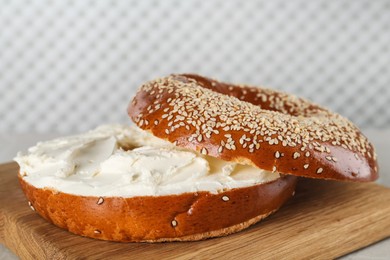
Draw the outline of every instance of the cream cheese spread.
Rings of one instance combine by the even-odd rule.
[[[25,181],[38,188],[49,188],[70,194],[90,196],[117,196],[124,197],[169,195],[189,192],[208,191],[212,193],[217,193],[225,189],[245,187],[272,181],[279,178],[279,174],[246,165],[229,162],[178,147],[134,126],[110,125],[104,125],[94,130],[81,134],[38,143],[36,146],[29,148],[27,153],[19,153],[15,159],[20,166],[20,171]]]

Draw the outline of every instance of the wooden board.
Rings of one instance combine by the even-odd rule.
[[[3,243],[23,259],[114,259],[219,259],[256,259],[325,259],[337,257],[358,249],[390,236],[390,189],[371,183],[364,184],[301,179],[297,188],[296,195],[279,211],[265,220],[244,231],[225,237],[196,242],[183,242],[152,244],[142,243],[118,243],[95,240],[74,235],[49,224],[30,209],[17,181],[16,175],[18,168],[15,163],[0,164],[0,242]]]

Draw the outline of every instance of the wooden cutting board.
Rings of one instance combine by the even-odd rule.
[[[288,202],[282,209],[265,220],[244,231],[225,237],[196,242],[182,242],[153,244],[141,243],[119,243],[95,240],[74,235],[51,225],[30,209],[17,181],[16,175],[19,167],[14,163],[0,165],[0,242],[3,243],[23,259],[179,259],[285,259],[326,259],[340,256],[366,246],[390,236],[390,189],[371,183],[366,184],[301,179],[298,185],[295,197]]]

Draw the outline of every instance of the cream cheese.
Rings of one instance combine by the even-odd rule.
[[[20,166],[20,171],[25,181],[38,188],[50,188],[67,193],[89,196],[119,196],[124,197],[169,195],[189,192],[206,191],[217,193],[225,189],[245,187],[272,181],[279,178],[279,174],[246,165],[229,162],[212,157],[203,155],[194,151],[179,148],[168,142],[155,137],[149,133],[134,126],[105,125],[86,133],[73,136],[60,138],[40,143],[33,147],[29,148],[27,153],[19,153],[15,159]]]

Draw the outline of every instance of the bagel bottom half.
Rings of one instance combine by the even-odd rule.
[[[24,180],[19,173],[19,181],[32,209],[39,213],[42,217],[59,227],[76,234],[97,239],[124,242],[153,242],[176,241],[192,241],[227,235],[242,230],[266,217],[277,210],[285,201],[293,195],[297,178],[293,176],[283,176],[271,182],[248,187],[231,189],[215,194],[207,192],[185,193],[177,195],[155,196],[143,196],[126,198],[120,197],[106,197],[80,196],[43,188],[36,188]]]

